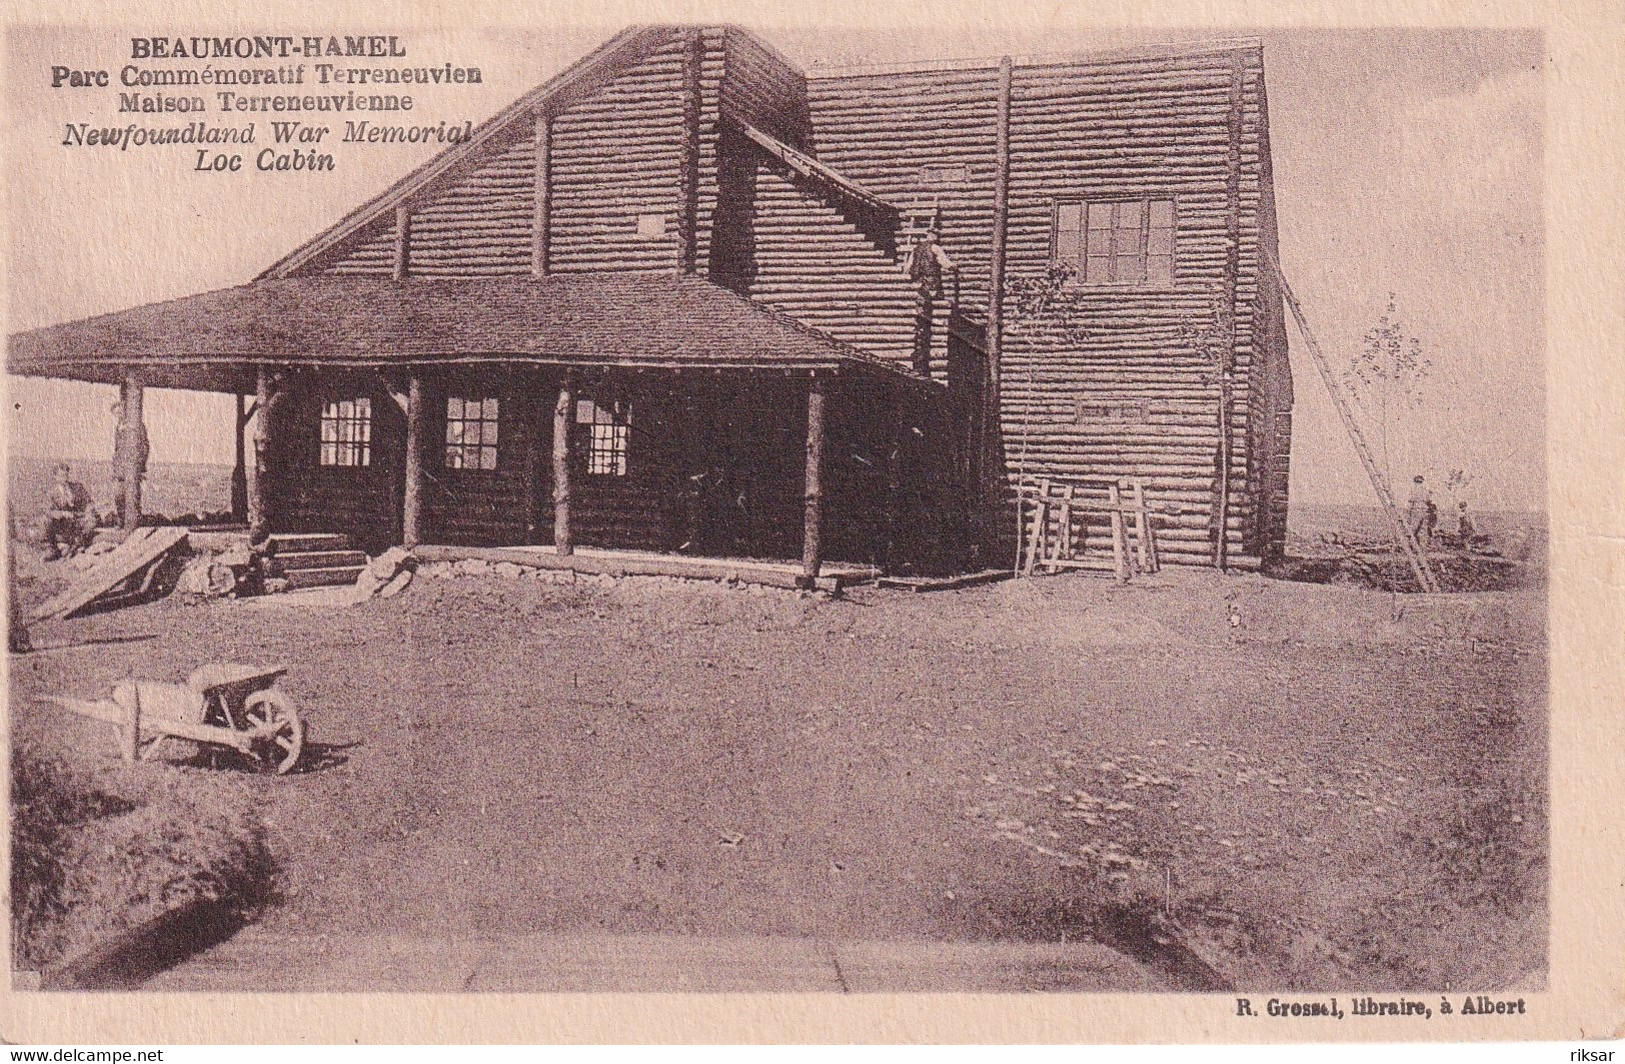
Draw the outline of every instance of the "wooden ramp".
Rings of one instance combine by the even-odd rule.
[[[114,550],[102,556],[96,565],[83,573],[65,590],[36,607],[28,617],[29,623],[69,616],[101,600],[133,597],[149,591],[159,560],[187,541],[187,530],[179,527],[143,527],[136,529]]]

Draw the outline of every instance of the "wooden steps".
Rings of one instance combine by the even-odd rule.
[[[318,551],[351,550],[355,546],[349,534],[339,533],[275,533],[270,538],[270,547],[275,554]]]
[[[282,590],[300,590],[323,587],[353,585],[360,574],[362,566],[345,566],[289,570],[281,579],[287,582]]]
[[[367,554],[358,550],[322,550],[318,551],[296,551],[280,552],[272,556],[267,563],[267,575],[283,577],[290,572],[331,568],[358,568],[367,565]]]
[[[337,533],[273,534],[270,539],[270,551],[265,567],[268,583],[275,581],[278,590],[293,590],[350,585],[354,583],[367,564],[367,554],[354,548],[350,535]]]

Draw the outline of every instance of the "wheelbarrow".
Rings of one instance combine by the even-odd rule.
[[[120,729],[121,749],[126,760],[153,759],[167,738],[183,739],[205,745],[229,747],[256,763],[263,771],[285,774],[296,766],[303,748],[304,726],[293,699],[273,685],[288,669],[236,664],[211,663],[194,670],[184,684],[130,680],[115,684],[111,698],[91,701],[45,695],[42,699],[84,716],[112,723]]]

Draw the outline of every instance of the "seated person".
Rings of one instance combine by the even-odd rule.
[[[82,484],[71,479],[71,467],[66,463],[61,463],[54,467],[47,519],[47,557],[51,559],[70,557],[86,548],[90,543],[96,529],[96,514],[92,507],[90,494]]]

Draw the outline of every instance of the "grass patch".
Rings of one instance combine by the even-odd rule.
[[[61,761],[21,748],[12,751],[12,860],[10,880],[13,924],[13,966],[38,971],[98,940],[197,898],[220,902],[247,919],[270,899],[275,870],[259,823],[224,791],[192,779],[174,778],[147,794],[125,795]]]

